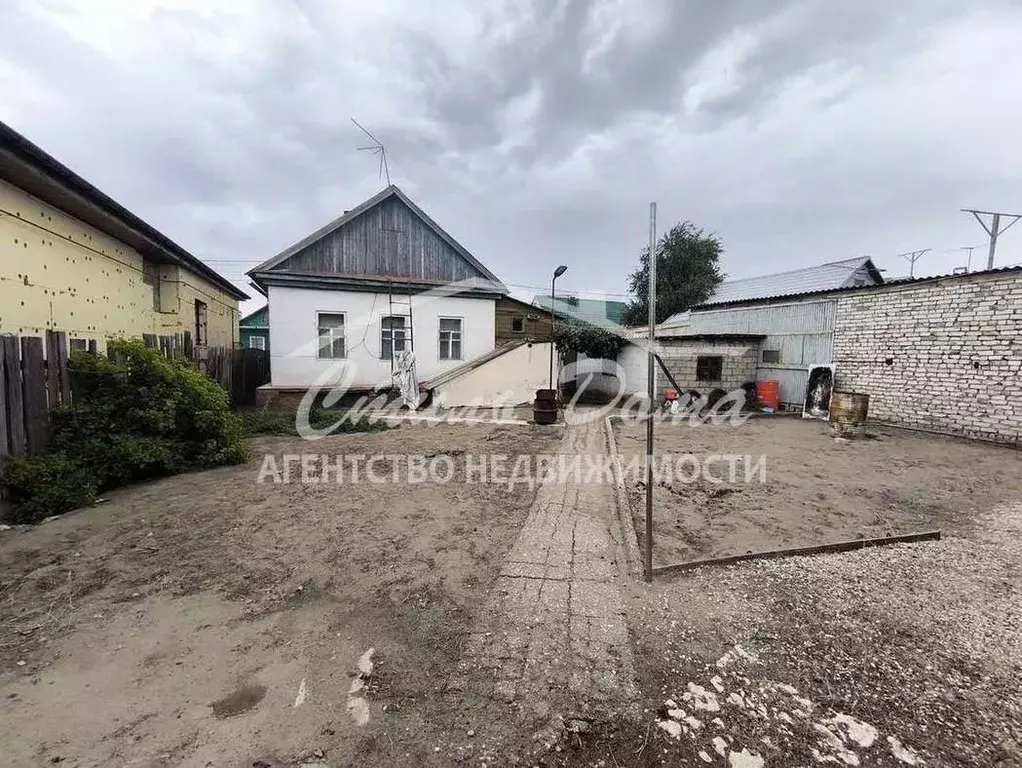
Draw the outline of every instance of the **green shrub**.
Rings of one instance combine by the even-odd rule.
[[[7,482],[14,490],[16,518],[28,520],[59,514],[91,502],[98,491],[174,473],[244,461],[245,453],[240,417],[230,411],[227,393],[200,371],[183,362],[170,360],[138,341],[110,341],[108,357],[76,352],[69,359],[74,405],[53,410],[51,452],[48,456],[14,459],[6,472]]]

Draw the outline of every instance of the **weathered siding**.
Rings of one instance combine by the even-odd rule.
[[[102,349],[108,337],[138,337],[145,333],[168,336],[187,330],[195,333],[195,300],[206,303],[208,343],[214,346],[232,346],[238,339],[238,300],[196,274],[173,265],[153,265],[160,274],[160,307],[155,309],[153,287],[142,280],[146,262],[136,250],[11,185],[0,181],[0,332],[39,336],[48,329],[65,330],[72,338],[96,340]]]
[[[526,339],[541,341],[550,341],[550,314],[539,308],[524,304],[517,301],[505,298],[496,301],[495,328],[496,340],[497,344],[508,341]],[[512,326],[514,318],[521,318],[523,331],[514,331]]]
[[[1022,441],[1022,272],[951,278],[933,282],[850,293],[837,299],[834,351],[836,385],[839,390],[861,392],[870,395],[870,417],[887,422],[949,434],[1016,444]]]
[[[272,271],[322,275],[397,277],[433,283],[444,283],[485,276],[464,258],[397,197],[389,197],[319,240],[310,244],[275,267]]]
[[[780,384],[780,401],[790,406],[800,407],[804,399],[809,367],[816,364],[825,364],[831,362],[836,299],[816,299],[773,305],[761,305],[692,312],[685,334],[728,333],[764,334],[768,337],[759,344],[758,365],[751,379],[777,379]],[[780,352],[780,363],[763,363],[762,350],[776,350]]]

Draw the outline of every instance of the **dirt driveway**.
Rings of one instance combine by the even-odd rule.
[[[473,730],[473,715],[437,696],[461,653],[460,645],[533,499],[532,490],[464,482],[464,454],[480,453],[522,454],[554,451],[562,430],[482,425],[414,425],[381,433],[337,436],[310,445],[292,437],[253,440],[253,458],[247,465],[182,476],[110,494],[103,504],[33,528],[0,531],[0,763],[7,765],[291,765],[322,760],[334,764],[440,763],[436,748],[442,736]],[[300,454],[311,450],[324,454],[417,454],[451,457],[452,482],[323,484],[257,482],[264,454]],[[385,460],[374,469],[385,474],[392,466]],[[364,680],[354,673],[362,660]],[[355,723],[368,712],[368,724]]]

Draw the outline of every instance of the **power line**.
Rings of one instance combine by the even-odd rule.
[[[1021,218],[1022,214],[1011,214],[1000,212],[994,212],[971,209],[960,209],[964,212],[971,213],[981,225],[990,237],[988,256],[987,269],[993,269],[996,246],[998,237],[1006,231]],[[1010,217],[1011,221],[1002,228],[1001,223],[1001,216]],[[989,228],[980,215],[991,216],[991,224]]]

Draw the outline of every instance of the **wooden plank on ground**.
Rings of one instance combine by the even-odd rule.
[[[10,435],[10,455],[18,456],[24,454],[26,449],[25,425],[21,379],[21,365],[19,337],[11,335],[3,336],[3,343],[5,348],[4,361],[7,384],[9,416],[8,426]]]
[[[672,574],[706,566],[726,565],[751,560],[845,552],[891,544],[936,540],[941,538],[941,530],[931,530],[876,538],[860,539],[809,546],[765,551],[691,561],[652,568],[654,575]]]
[[[56,332],[57,364],[61,403],[67,405],[71,403],[70,373],[68,362],[68,337],[66,332],[62,331]]]
[[[27,453],[37,455],[45,452],[48,442],[49,423],[47,416],[47,400],[46,377],[42,338],[37,336],[25,336],[21,338],[23,403]]]

